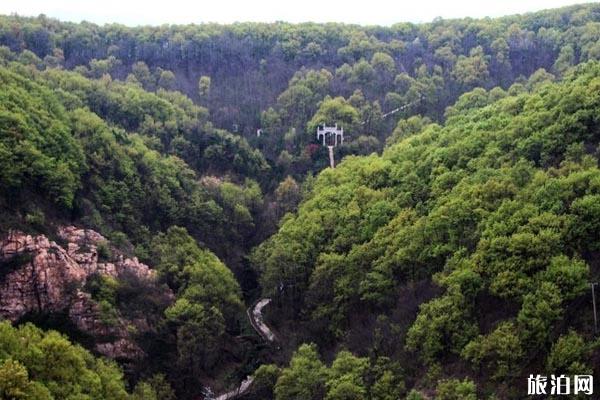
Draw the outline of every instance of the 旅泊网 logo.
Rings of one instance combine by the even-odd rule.
[[[546,376],[537,374],[537,375],[531,374],[528,378],[528,395],[578,395],[576,394],[592,395],[594,387],[593,384],[593,375],[575,375],[571,377],[563,374]]]

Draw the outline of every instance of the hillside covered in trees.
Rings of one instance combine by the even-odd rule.
[[[206,387],[225,391],[252,374],[254,381],[245,398],[286,400],[523,399],[529,374],[599,374],[600,342],[595,334],[590,283],[600,280],[600,5],[591,4],[494,19],[460,19],[377,27],[337,24],[254,24],[135,27],[67,23],[45,17],[0,16],[0,241],[20,231],[39,243],[49,237],[48,258],[68,266],[71,261],[56,256],[63,251],[85,268],[91,256],[100,267],[80,280],[61,283],[66,292],[87,298],[104,327],[127,325],[125,334],[139,352],[109,360],[97,351],[100,337],[64,321],[73,306],[43,308],[37,292],[37,312],[0,324],[0,397],[14,399],[194,399],[206,397]],[[6,299],[23,269],[38,267],[39,246],[22,253],[0,251],[0,300]],[[277,332],[278,343],[266,345],[249,324],[245,310],[260,298],[271,298],[265,321]],[[326,150],[314,137],[321,124],[344,126],[346,141],[335,149],[338,166],[329,169]],[[76,252],[58,233],[70,224],[94,231],[99,241],[82,240]],[[127,275],[140,261],[152,269],[148,279]],[[125,272],[107,273],[107,265],[124,266]]]

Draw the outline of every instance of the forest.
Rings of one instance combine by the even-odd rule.
[[[249,375],[253,382],[241,398],[251,400],[485,400],[526,398],[529,374],[600,375],[600,341],[589,287],[600,280],[600,5],[593,3],[500,18],[436,20],[424,24],[400,23],[388,27],[325,23],[254,23],[142,26],[64,22],[47,17],[0,16],[0,399],[211,399],[237,386]],[[86,240],[78,256],[61,232],[70,225],[93,231],[104,239],[92,244],[97,265],[148,265],[150,279],[128,272],[90,272],[82,281],[61,283],[66,292],[88,299],[103,326],[86,331],[70,318],[75,300],[60,309],[42,307],[38,292],[36,311],[11,319],[5,304],[20,304],[11,297],[18,273],[38,262],[34,253],[11,254],[7,244],[16,232],[53,241],[47,254],[70,266],[60,249],[81,264],[91,242]],[[330,168],[326,149],[314,136],[319,125],[343,125],[345,142],[334,148],[336,168]],[[263,339],[248,317],[257,300],[269,298],[264,321],[277,334],[274,343]],[[136,357],[109,357],[97,349],[123,332],[137,350]]]

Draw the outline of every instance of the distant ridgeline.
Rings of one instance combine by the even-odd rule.
[[[311,149],[306,146],[313,142],[314,126],[321,123],[343,125],[347,135],[347,148],[338,150],[340,155],[380,150],[399,119],[418,114],[442,121],[446,107],[452,105],[461,94],[476,87],[488,89],[498,86],[507,89],[514,83],[530,86],[539,81],[561,75],[567,68],[580,62],[600,57],[597,25],[600,20],[600,4],[589,4],[502,18],[437,20],[424,24],[400,23],[387,27],[334,24],[242,23],[231,25],[211,24],[131,28],[123,26],[66,23],[42,16],[35,18],[0,16],[0,43],[26,60],[39,66],[75,69],[87,77],[98,78],[107,75],[150,90],[179,90],[210,111],[210,119],[215,126],[245,136],[262,149],[269,160],[287,173],[303,175],[307,170],[319,170],[326,165],[326,149]],[[415,104],[390,118],[382,118],[383,114],[417,100]],[[261,139],[256,138],[256,130],[261,128]]]

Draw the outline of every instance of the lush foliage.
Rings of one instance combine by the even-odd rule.
[[[598,162],[600,96],[600,64],[590,63],[579,66],[563,82],[539,84],[532,93],[503,94],[500,100],[467,106],[468,93],[456,104],[462,111],[451,116],[444,126],[419,122],[401,123],[398,129],[407,132],[416,124],[422,131],[398,136],[398,143],[386,149],[382,156],[348,157],[335,169],[322,172],[296,214],[285,219],[279,231],[256,250],[254,258],[265,294],[279,298],[279,304],[297,305],[283,309],[289,317],[307,315],[307,327],[314,328],[312,339],[324,346],[341,341],[360,354],[383,354],[409,362],[410,354],[417,354],[427,368],[438,368],[439,363],[459,362],[473,366],[474,378],[489,377],[498,393],[511,394],[510,379],[536,360],[568,370],[586,371],[590,361],[574,333],[558,339],[567,324],[583,335],[591,335],[590,314],[575,317],[567,313],[585,302],[590,274],[598,275],[594,254],[599,247],[597,227],[600,173]],[[352,333],[365,328],[355,321],[374,313],[384,316],[370,328],[372,338],[357,342]],[[409,328],[398,319],[416,313],[418,303],[407,304],[407,296],[433,297],[420,306],[415,320]],[[376,341],[379,329],[400,333],[386,344]],[[573,343],[574,351],[561,365],[556,356],[566,351],[566,342]],[[452,392],[459,382],[449,381],[437,391]],[[498,96],[493,92],[477,91],[477,96]],[[465,392],[473,392],[469,385],[459,383]],[[423,283],[432,278],[438,289]]]
[[[600,6],[592,4],[496,19],[465,19],[376,27],[335,24],[253,24],[140,27],[65,23],[44,17],[0,16],[0,228],[52,233],[56,225],[67,223],[98,229],[125,253],[138,256],[157,270],[158,282],[92,275],[84,288],[100,306],[106,323],[123,316],[147,319],[149,331],[135,338],[147,357],[127,367],[128,378],[137,385],[129,393],[115,364],[97,359],[56,333],[0,323],[0,398],[109,398],[160,399],[185,398],[199,397],[205,384],[221,390],[256,370],[250,397],[258,399],[428,399],[520,398],[524,373],[597,373],[598,341],[593,340],[588,288],[599,277],[600,225],[600,64]],[[260,293],[273,299],[266,318],[283,341],[268,349],[250,331],[243,308]],[[345,144],[334,149],[338,167],[327,170],[326,150],[315,139],[315,130],[322,124],[343,126]],[[111,248],[100,246],[100,257],[111,259]],[[6,264],[0,277],[13,270]]]
[[[157,398],[156,389],[149,383],[144,383],[146,393],[149,397],[140,397],[128,394],[121,370],[111,361],[96,358],[80,346],[72,344],[63,336],[54,331],[45,332],[28,323],[15,329],[8,322],[0,322],[0,398],[7,399],[39,400],[66,399],[130,400]],[[163,382],[161,391],[168,394]],[[134,392],[139,392],[139,387]]]
[[[102,84],[93,84],[94,91],[89,94],[92,111],[125,122],[130,129],[143,124],[143,129],[161,136],[162,145],[186,151],[187,162],[194,166],[194,156],[205,149],[215,162],[198,161],[208,168],[261,169],[261,163],[244,143],[236,143],[235,137],[224,137],[203,125],[172,118],[172,108],[163,100],[180,105],[190,102],[169,91],[178,90],[208,109],[215,125],[242,135],[256,143],[276,166],[301,175],[308,170],[318,170],[325,164],[305,146],[312,140],[314,123],[320,119],[315,113],[326,97],[345,99],[355,108],[342,110],[349,119],[343,119],[353,140],[367,140],[378,149],[400,117],[418,113],[440,120],[446,109],[463,93],[477,87],[488,89],[498,86],[506,89],[515,82],[523,83],[529,76],[557,76],[578,63],[599,58],[598,32],[599,14],[597,4],[592,4],[495,19],[436,20],[425,24],[398,23],[389,27],[367,27],[339,24],[267,24],[243,23],[227,26],[213,24],[130,28],[124,26],[62,23],[42,15],[36,18],[0,17],[0,43],[19,55],[19,61],[43,67],[74,69],[87,77],[102,78],[104,84],[119,87],[107,99]],[[202,122],[207,114],[190,103],[184,106],[187,111],[186,121],[194,120],[200,111]],[[137,87],[156,92],[162,101],[143,94]],[[406,105],[411,106],[386,118],[382,114]],[[264,131],[261,139],[254,137],[258,127]],[[127,98],[128,107],[113,108]],[[105,82],[111,78],[128,84]],[[144,106],[148,115],[138,112]],[[293,157],[285,163],[286,154]],[[335,107],[333,103],[321,111]]]
[[[5,225],[14,225],[15,221],[35,227],[44,226],[45,214],[71,216],[119,241],[124,238],[137,246],[136,253],[144,259],[148,258],[152,235],[174,225],[185,226],[192,234],[234,265],[239,264],[239,257],[252,245],[257,227],[255,221],[262,203],[262,192],[257,183],[249,178],[236,183],[227,178],[207,178],[201,181],[198,176],[216,171],[226,175],[230,166],[234,172],[237,164],[249,177],[267,167],[261,156],[242,139],[213,130],[206,121],[202,122],[202,109],[180,94],[164,92],[156,95],[135,87],[90,80],[75,73],[53,70],[42,73],[14,64],[9,68],[0,68],[3,89],[0,102],[1,124],[0,152],[3,171],[0,202],[15,213],[2,215],[2,219],[11,219]],[[187,154],[179,154],[177,148]]]

